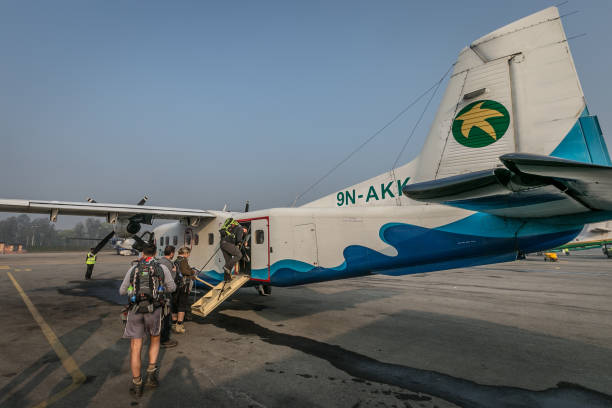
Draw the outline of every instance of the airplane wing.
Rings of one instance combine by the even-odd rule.
[[[502,216],[522,218],[535,218],[603,211],[612,211],[612,167],[579,162],[547,156],[517,153],[512,153],[499,157],[505,167],[471,173],[425,182],[408,185],[403,188],[403,192],[407,197],[419,201],[444,204],[470,210]]]
[[[140,217],[145,221],[139,221],[147,223],[152,219],[162,219],[185,220],[192,225],[197,225],[200,221],[217,217],[213,213],[203,210],[161,207],[121,204],[78,202],[48,201],[10,199],[0,199],[0,211],[7,212],[49,214],[53,222],[59,214],[65,215],[88,216],[98,216],[107,217],[110,223],[118,218]]]

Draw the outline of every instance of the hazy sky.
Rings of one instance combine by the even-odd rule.
[[[463,47],[487,32],[556,3],[538,0],[510,1],[276,1],[213,2],[195,1],[0,1],[0,83],[1,197],[81,201],[90,195],[103,202],[135,203],[144,193],[150,196],[149,204],[193,208],[220,209],[226,202],[238,211],[248,198],[255,209],[285,205],[443,75]],[[588,34],[569,41],[591,113],[598,115],[610,147],[612,127],[612,45],[612,0],[570,1],[560,7],[561,13],[580,12],[562,19],[568,36]],[[422,108],[421,103],[303,199],[301,204],[389,169]],[[437,97],[400,162],[408,162],[421,148],[437,106]]]

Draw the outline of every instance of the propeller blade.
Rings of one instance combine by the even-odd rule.
[[[98,253],[108,242],[114,235],[115,233],[115,231],[111,231],[108,235],[103,238],[94,249],[92,252],[94,255]]]
[[[245,214],[247,212],[249,212],[249,210],[250,204],[248,200],[247,200],[245,206],[245,211],[244,209]]]
[[[139,206],[143,206],[146,202],[148,200],[148,196],[145,195],[137,204]]]

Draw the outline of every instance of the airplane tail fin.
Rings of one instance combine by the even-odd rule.
[[[596,116],[589,114],[557,7],[551,7],[498,29],[473,42],[460,52],[424,146],[418,157],[405,165],[307,204],[306,207],[327,207],[408,205],[412,202],[400,193],[406,185],[499,168],[504,169],[500,156],[514,153],[548,156],[596,165],[611,165],[609,154]]]
[[[551,7],[514,22],[480,38],[461,51],[422,152],[419,157],[419,165],[413,181],[432,180],[502,166],[499,157],[504,154],[517,152],[551,156],[594,164],[609,165],[610,159],[596,116],[590,116],[586,104],[557,8]]]

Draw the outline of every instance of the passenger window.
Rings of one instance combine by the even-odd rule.
[[[208,236],[208,241],[209,245],[213,245],[214,243],[214,235],[213,233],[209,233]]]
[[[260,229],[261,230],[256,230],[256,243],[259,244],[263,244],[264,242],[264,231]]]
[[[178,245],[178,236],[173,236],[173,244],[174,246]]]
[[[197,234],[195,234],[194,239],[194,245],[196,245],[196,247],[199,243],[199,235]]]
[[[164,239],[163,237],[160,237],[160,247],[163,247]]]
[[[169,236],[166,236],[165,239],[165,245],[168,246],[169,244]]]

